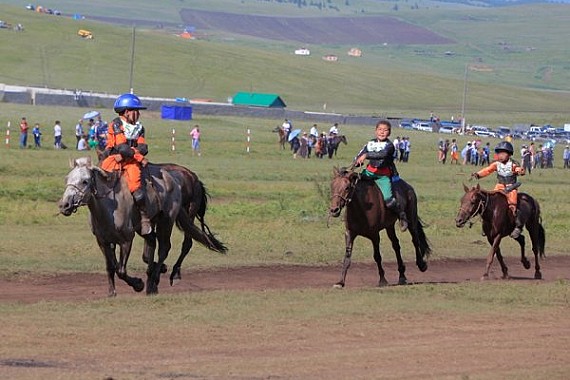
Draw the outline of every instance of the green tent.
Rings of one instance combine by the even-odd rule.
[[[254,93],[244,92],[239,92],[234,95],[233,100],[233,105],[243,105],[250,106],[267,107],[282,108],[286,107],[286,105],[279,95],[273,94]]]

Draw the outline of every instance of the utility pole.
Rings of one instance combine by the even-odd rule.
[[[461,124],[462,132],[465,132],[466,123],[465,122],[465,109],[466,105],[467,87],[468,89],[467,83],[467,79],[469,67],[470,66],[467,62],[465,66],[464,77],[464,83],[463,94],[461,112]]]
[[[131,51],[130,72],[129,86],[131,95],[134,91],[133,90],[133,80],[134,66],[135,46],[135,26],[133,23],[132,34]]]

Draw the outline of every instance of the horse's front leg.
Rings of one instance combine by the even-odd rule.
[[[132,247],[132,238],[131,240],[120,244],[120,258],[117,270],[118,277],[124,281],[130,286],[137,292],[141,292],[144,288],[144,283],[141,278],[136,277],[132,277],[128,275],[127,270],[127,265]]]
[[[500,248],[497,243],[496,251],[496,255],[498,260],[500,264],[503,275],[502,278],[505,279],[509,279],[508,270],[508,269],[504,261]],[[500,243],[500,238],[499,241]]]
[[[486,267],[485,272],[481,278],[481,280],[488,280],[489,276],[490,269],[493,262],[496,251],[496,246],[499,246],[496,243],[500,242],[501,237],[498,235],[494,238],[489,235],[491,235],[490,231],[485,231],[488,241],[491,246],[491,248],[489,251],[486,262]]]
[[[399,243],[399,239],[397,237],[394,226],[386,227],[387,234],[392,244],[392,247],[396,255],[397,263],[398,264],[399,280],[398,285],[407,285],[407,279],[405,273],[406,268],[401,255],[401,248]]]
[[[333,286],[336,288],[343,288],[345,285],[345,283],[347,272],[351,264],[351,259],[353,244],[353,242],[356,236],[347,229],[345,232],[345,246],[346,244],[345,253],[345,257],[343,261],[343,265],[340,280]]]

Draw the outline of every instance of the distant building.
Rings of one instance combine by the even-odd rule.
[[[302,48],[294,51],[295,55],[308,56],[310,55],[310,50],[306,48]]]
[[[356,57],[360,57],[362,56],[362,52],[361,49],[357,48],[351,48],[348,52],[347,54],[350,56]]]
[[[335,55],[330,54],[322,57],[323,60],[331,62],[335,62],[338,61],[338,57]]]

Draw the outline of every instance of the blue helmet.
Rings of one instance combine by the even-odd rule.
[[[121,113],[128,109],[135,110],[142,110],[148,108],[143,106],[141,101],[136,95],[129,93],[125,93],[127,94],[120,95],[116,100],[114,104],[114,111],[117,113]]]

